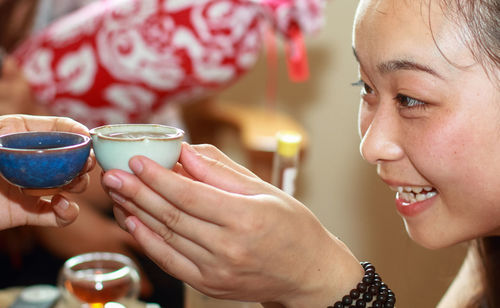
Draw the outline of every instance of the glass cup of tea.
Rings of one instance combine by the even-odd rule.
[[[137,300],[140,288],[140,277],[136,264],[128,257],[119,253],[103,252],[92,252],[82,254],[72,257],[65,262],[60,272],[58,280],[58,285],[61,290],[66,305],[71,307],[92,308],[103,308],[108,303],[114,302],[119,303],[133,300]]]

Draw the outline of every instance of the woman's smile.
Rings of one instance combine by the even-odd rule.
[[[417,215],[432,205],[434,199],[438,194],[437,190],[430,186],[390,186],[391,190],[396,191],[395,199],[397,208],[399,213],[403,216],[409,217]]]
[[[433,187],[429,186],[398,186],[396,187],[391,187],[392,190],[397,191],[396,198],[401,199],[405,202],[405,206],[411,205],[413,203],[423,201],[430,198],[434,197],[437,193],[437,192]]]

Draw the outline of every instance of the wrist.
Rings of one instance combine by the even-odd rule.
[[[382,307],[389,308],[393,308],[396,302],[396,298],[393,292],[382,280],[376,271],[374,266],[369,262],[362,262],[361,264],[364,269],[363,279],[357,284],[356,288],[354,288],[340,300],[336,301],[333,305],[328,306],[327,308],[363,307],[370,304],[372,308]]]
[[[342,299],[342,297],[355,287],[362,278],[364,274],[364,270],[358,261],[343,242],[330,235],[331,239],[329,247],[321,250],[316,259],[316,263],[307,269],[307,273],[300,282],[300,284],[293,294],[288,294],[288,296],[279,301],[282,306],[288,308],[313,308],[311,307],[325,308],[329,306],[334,302]],[[269,306],[263,305],[267,308]]]

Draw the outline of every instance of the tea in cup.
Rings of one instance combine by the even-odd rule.
[[[134,156],[140,155],[148,157],[164,167],[170,169],[175,165],[179,158],[184,131],[175,127],[157,124],[116,124],[97,127],[90,130],[94,151],[97,161],[104,171],[112,169],[120,169],[132,173],[129,167],[129,160]]]

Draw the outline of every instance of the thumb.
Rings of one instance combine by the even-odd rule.
[[[192,146],[183,146],[179,160],[183,167],[190,175],[199,181],[229,192],[252,194],[262,190],[262,181],[252,173],[248,172],[241,172],[240,168],[244,168],[234,162],[230,163],[217,158],[213,158],[197,151]]]

